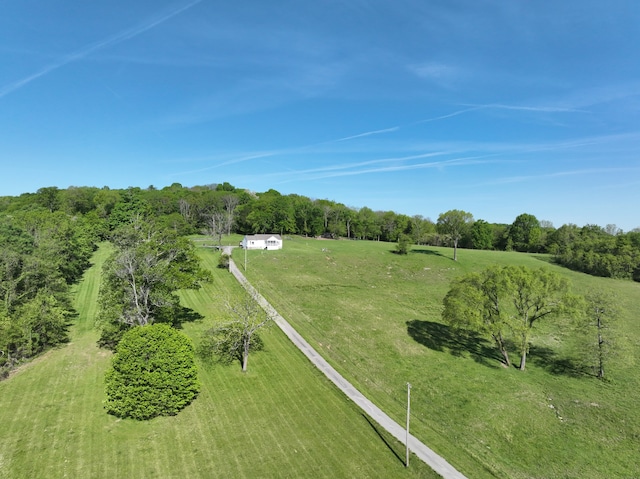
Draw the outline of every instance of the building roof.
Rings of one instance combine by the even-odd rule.
[[[244,236],[248,239],[255,240],[266,240],[271,238],[275,238],[279,240],[283,240],[279,234],[256,234],[254,235],[248,235]]]

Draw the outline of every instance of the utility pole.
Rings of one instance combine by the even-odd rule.
[[[406,428],[406,438],[405,442],[406,446],[406,460],[405,467],[409,467],[409,443],[408,445],[409,438],[409,434],[410,412],[410,396],[411,384],[407,382],[407,405]]]

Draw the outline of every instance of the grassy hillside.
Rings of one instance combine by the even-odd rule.
[[[118,419],[107,415],[102,408],[104,372],[109,363],[110,353],[96,347],[97,334],[93,329],[101,265],[109,251],[103,246],[94,257],[94,265],[76,291],[76,304],[79,314],[78,323],[72,327],[71,343],[50,352],[28,365],[0,384],[0,478],[161,478],[362,477],[436,477],[433,472],[415,459],[408,470],[402,465],[403,447],[381,432],[310,365],[275,327],[264,334],[266,351],[251,356],[248,373],[243,375],[237,367],[200,368],[202,389],[196,401],[177,416],[142,422]],[[183,294],[184,303],[205,316],[203,320],[185,324],[184,330],[197,341],[200,331],[222,318],[221,301],[223,297],[240,293],[239,287],[228,272],[216,269],[218,254],[210,249],[201,249],[202,257],[214,273],[214,281],[199,292],[188,291]]]
[[[633,477],[640,468],[637,450],[640,437],[640,413],[636,404],[640,375],[637,370],[640,333],[636,319],[640,314],[640,284],[592,277],[549,264],[547,257],[515,253],[459,250],[459,262],[452,261],[452,249],[416,246],[408,256],[393,255],[394,244],[351,241],[325,241],[297,238],[285,242],[284,250],[271,252],[249,251],[247,277],[287,319],[351,381],[400,423],[404,419],[406,382],[412,382],[412,431],[470,477],[547,478],[576,478]],[[452,278],[495,264],[510,264],[552,268],[571,279],[575,292],[584,293],[589,287],[617,293],[623,312],[613,330],[618,342],[616,362],[608,367],[606,383],[584,374],[576,367],[577,346],[572,339],[570,325],[563,321],[541,322],[536,330],[526,372],[501,368],[489,343],[463,340],[440,321],[442,301]],[[239,265],[244,264],[244,253],[236,250],[234,258]]]

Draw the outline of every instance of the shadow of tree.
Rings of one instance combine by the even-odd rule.
[[[448,352],[453,355],[463,357],[468,354],[475,361],[486,366],[496,368],[499,366],[501,359],[497,350],[485,339],[471,331],[460,331],[443,324],[434,322],[419,320],[406,321],[408,334],[417,342],[433,350],[443,352]]]
[[[529,352],[527,358],[527,362],[542,368],[555,375],[564,375],[572,377],[578,377],[591,375],[589,368],[577,362],[573,359],[559,356],[553,349],[543,346],[530,345]]]
[[[204,319],[204,316],[190,308],[181,305],[174,310],[173,316],[170,321],[173,326],[179,329],[184,323],[188,322],[192,322]]]
[[[409,253],[414,254],[421,254],[437,256],[445,257],[445,255],[444,255],[438,251],[431,250],[429,249],[423,249],[425,248],[416,249],[414,246],[409,252]]]

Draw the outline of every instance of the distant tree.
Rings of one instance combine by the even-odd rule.
[[[179,235],[184,236],[191,234],[193,234],[197,232],[184,218],[180,213],[175,212],[170,214],[162,215],[157,218],[156,222],[159,227],[164,228],[171,229]]]
[[[38,189],[36,196],[39,204],[46,208],[49,212],[53,212],[59,209],[60,205],[60,191],[57,187],[54,186],[50,187],[46,187]]]
[[[472,214],[461,210],[450,210],[441,214],[440,213],[437,223],[438,232],[449,236],[453,242],[454,248],[454,261],[457,261],[457,252],[458,244],[463,235],[467,232],[473,221],[473,217]]]
[[[222,236],[227,232],[229,217],[225,212],[219,211],[214,211],[205,215],[205,228],[203,231],[206,235],[211,236],[217,243],[220,248],[222,245]]]
[[[230,236],[234,221],[235,210],[238,205],[240,200],[239,200],[238,196],[232,194],[224,195],[222,199],[224,204],[225,212],[227,216],[226,221],[227,229],[226,233]]]
[[[398,242],[396,246],[396,252],[401,255],[407,255],[411,246],[411,239],[409,235],[403,233],[399,235]]]
[[[333,205],[327,200],[319,200],[316,202],[320,208],[322,213],[324,232],[328,232],[329,220],[333,212]]]
[[[192,213],[193,213],[191,205],[188,200],[184,198],[180,198],[179,201],[179,211],[180,213],[183,217],[186,222],[190,222],[192,218]]]
[[[343,217],[345,225],[346,234],[348,239],[351,239],[352,235],[352,226],[356,220],[357,215],[357,211],[352,208],[345,208],[343,211]]]
[[[93,202],[98,216],[103,219],[109,218],[116,204],[121,201],[121,194],[117,191],[111,190],[107,187],[104,187],[96,192],[93,198]]]
[[[224,182],[221,184],[219,184],[215,186],[216,191],[222,191],[231,192],[235,191],[235,187],[229,183],[228,182]]]
[[[71,186],[66,190],[61,190],[62,201],[65,205],[65,210],[72,214],[85,214],[94,209],[95,208],[93,198],[97,191],[97,188],[77,187]]]
[[[395,212],[391,211],[387,211],[380,214],[383,235],[382,238],[385,241],[397,241],[399,232],[398,223],[398,216]]]
[[[290,195],[290,197],[294,211],[294,217],[298,233],[307,236],[315,236],[320,235],[323,231],[321,214],[320,209],[315,202],[304,196],[296,195]]]
[[[109,224],[112,230],[131,223],[145,219],[151,216],[152,212],[150,205],[141,195],[136,189],[129,188],[122,196],[122,199],[114,205],[109,216]],[[109,201],[112,198],[105,198]]]
[[[514,221],[508,230],[508,239],[511,243],[516,251],[527,252],[537,252],[541,250],[541,240],[542,230],[539,222],[536,217],[530,214],[520,214]]]
[[[606,224],[605,229],[606,233],[612,236],[615,236],[621,233],[623,231],[614,224]]]
[[[605,366],[611,358],[614,352],[615,342],[610,328],[620,314],[615,295],[610,292],[598,291],[590,291],[586,296],[586,312],[583,322],[580,327],[582,335],[586,338],[585,345],[583,350],[589,362],[593,365],[596,371],[596,376],[600,379],[604,379],[605,375]]]
[[[281,234],[288,233],[295,233],[296,225],[295,211],[293,205],[293,200],[288,197],[283,196],[275,190],[272,189],[264,193],[260,194],[258,200],[251,205],[251,210],[246,219],[252,231],[258,233],[272,233],[277,232]]]
[[[433,235],[436,231],[436,226],[430,218],[426,218],[421,215],[414,215],[411,219],[410,223],[411,227],[411,233],[413,240],[414,244],[426,244],[430,235]]]
[[[572,246],[579,237],[580,233],[580,229],[574,224],[565,224],[549,234],[547,241],[549,254],[560,255],[566,253]]]
[[[247,371],[249,352],[261,350],[263,345],[258,333],[259,330],[269,325],[274,318],[266,313],[251,296],[245,295],[244,299],[234,303],[227,300],[226,309],[234,319],[208,330],[203,334],[198,354],[206,360],[216,357],[220,363],[229,364],[237,359],[241,362],[243,372]]]
[[[471,246],[475,249],[479,249],[488,250],[493,248],[493,228],[489,223],[480,219],[475,221],[471,227],[470,235],[471,241]]]
[[[166,324],[156,324],[132,329],[124,334],[112,359],[111,367],[107,372],[105,378],[106,400],[104,404],[108,413],[118,417],[145,420],[160,416],[174,415],[192,402],[197,396],[199,390],[193,345],[187,336]]]
[[[362,239],[374,239],[380,235],[380,225],[378,224],[376,215],[374,211],[367,207],[362,207],[357,214],[357,235]]]

